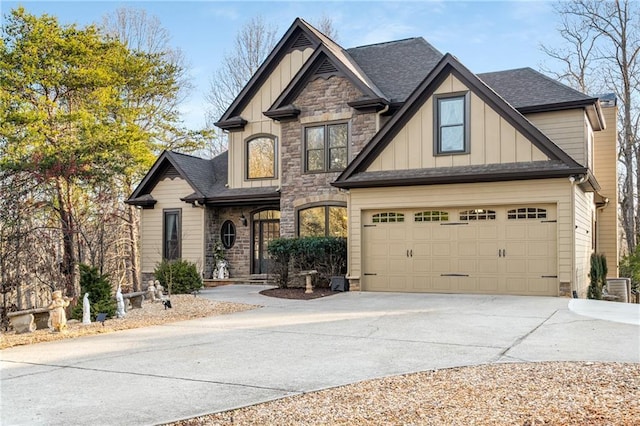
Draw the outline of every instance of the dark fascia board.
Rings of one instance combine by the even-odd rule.
[[[582,108],[586,110],[589,119],[594,130],[598,131],[607,128],[598,98],[590,98],[588,99],[552,104],[539,105],[517,108],[517,109],[521,114],[525,114],[566,110]]]
[[[315,32],[311,31],[305,22],[297,17],[292,24],[265,60],[226,111],[217,123],[222,123],[239,114],[241,109],[251,100],[261,85],[268,77],[288,51],[289,45],[295,35],[300,31],[304,32],[307,37],[312,43],[314,48],[321,44],[321,41]]]
[[[388,144],[400,131],[422,106],[449,74],[453,74],[486,103],[496,111],[546,155],[553,159],[562,161],[571,168],[582,167],[523,116],[463,65],[453,56],[447,53],[411,94],[399,112],[389,120],[352,162],[347,167],[336,180],[336,182],[344,181],[355,173],[362,171],[369,166]]]
[[[268,116],[268,113],[278,110],[284,106],[292,103],[294,99],[298,96],[326,58],[335,66],[339,73],[343,75],[353,84],[358,88],[364,97],[375,99],[380,98],[374,89],[370,87],[359,78],[340,60],[325,45],[319,45],[312,55],[289,83],[285,89],[274,102],[270,108],[264,114]]]
[[[290,119],[295,118],[299,115],[301,111],[293,105],[289,104],[277,109],[270,110],[263,112],[264,115],[272,119],[279,121],[285,119]]]
[[[414,186],[423,185],[462,184],[466,183],[489,182],[512,181],[566,177],[577,175],[583,175],[588,172],[584,167],[568,169],[537,171],[532,170],[528,171],[511,172],[507,171],[478,174],[455,174],[439,176],[425,177],[404,177],[392,178],[394,177],[367,180],[357,181],[337,181],[332,183],[333,186],[344,189],[361,188],[386,187]]]
[[[133,202],[135,199],[145,194],[149,194],[156,185],[160,175],[164,171],[168,164],[171,164],[178,172],[183,179],[185,179],[198,196],[203,196],[184,171],[173,159],[170,152],[165,150],[162,153],[137,187],[128,199]]]
[[[141,207],[145,209],[153,208],[157,201],[151,197],[147,198],[142,197],[138,198],[130,198],[126,200],[125,199],[125,204],[137,206]]]
[[[222,129],[231,131],[236,130],[243,130],[248,121],[239,116],[235,116],[223,121],[214,122],[214,125]]]
[[[270,194],[262,194],[242,195],[211,197],[209,198],[203,197],[196,200],[192,200],[180,199],[186,202],[198,201],[202,204],[220,206],[234,206],[249,205],[259,203],[279,204],[280,200],[280,193],[272,193]]]
[[[383,98],[377,97],[379,98],[366,98],[360,99],[353,101],[347,102],[347,105],[359,111],[365,112],[370,111],[380,111],[391,104],[389,101]]]

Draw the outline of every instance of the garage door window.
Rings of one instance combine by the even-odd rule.
[[[372,220],[373,223],[397,223],[404,222],[404,214],[395,212],[385,212],[383,213],[378,213],[373,215]]]
[[[478,209],[471,210],[461,211],[459,215],[461,221],[466,221],[487,220],[496,220],[496,212],[492,210]]]
[[[525,207],[523,208],[513,209],[508,211],[507,216],[509,220],[535,219],[547,219],[547,213],[546,209],[537,208],[531,207]]]
[[[422,211],[424,212],[414,213],[414,222],[436,222],[447,221],[449,220],[449,216],[448,212],[442,211]]]

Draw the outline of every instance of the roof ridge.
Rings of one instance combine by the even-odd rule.
[[[369,44],[364,45],[356,46],[346,49],[347,50],[357,49],[369,47],[379,46],[387,44],[397,43],[407,41],[419,39],[425,40],[426,43],[426,41],[423,37],[419,36],[414,36],[416,37],[410,37],[402,39],[394,40],[387,41]]]

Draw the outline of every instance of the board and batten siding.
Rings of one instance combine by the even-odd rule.
[[[276,179],[266,179],[246,180],[246,142],[251,136],[261,134],[272,135],[276,137],[277,146],[281,136],[279,123],[265,116],[263,112],[268,110],[313,52],[311,48],[303,50],[295,50],[285,55],[245,108],[241,112],[240,116],[248,122],[242,131],[234,131],[229,133],[229,161],[228,182],[230,188],[250,188],[255,187],[278,186],[280,182],[279,178],[281,161],[278,146],[276,150]]]
[[[169,179],[165,178],[156,185],[151,194],[157,201],[153,209],[142,209],[141,214],[141,235],[143,235],[141,249],[141,263],[142,273],[152,273],[157,265],[162,260],[163,238],[163,211],[167,209],[181,209],[181,222],[182,238],[181,243],[182,259],[195,263],[200,271],[202,271],[204,259],[204,208],[193,208],[190,204],[180,201],[181,197],[191,194],[193,190],[187,182],[180,178]]]
[[[471,91],[470,98],[470,152],[466,154],[444,155],[434,155],[434,96],[430,97],[385,148],[375,161],[369,166],[368,171],[380,171],[476,165],[506,163],[538,161],[549,160],[544,154],[494,110]],[[436,95],[450,93],[464,92],[470,89],[451,74],[435,91]]]
[[[571,109],[571,110],[547,112],[527,114],[525,117],[531,122],[557,145],[561,148],[581,165],[587,165],[587,141],[588,135],[591,129],[588,119],[583,109]]]
[[[597,212],[597,251],[606,255],[608,263],[609,277],[618,277],[619,232],[617,212],[618,198],[617,185],[618,181],[617,166],[617,107],[602,107],[607,126],[605,130],[594,132],[594,164],[593,173],[601,187],[600,194],[609,200],[608,205]]]
[[[348,212],[349,218],[348,275],[356,289],[359,285],[362,272],[362,228],[364,213],[369,210],[385,210],[392,211],[397,209],[422,208],[478,207],[503,206],[525,206],[533,204],[555,204],[557,208],[557,249],[558,281],[571,283],[573,279],[574,253],[573,246],[574,238],[571,195],[573,190],[568,178],[523,181],[461,184],[453,185],[412,186],[386,188],[354,188],[350,190]]]
[[[574,235],[575,247],[575,266],[576,276],[574,289],[577,290],[579,296],[584,298],[587,294],[587,288],[589,284],[590,258],[593,251],[593,220],[595,217],[593,198],[593,193],[586,193],[581,190],[579,186],[575,185],[574,188],[575,212],[575,231]]]

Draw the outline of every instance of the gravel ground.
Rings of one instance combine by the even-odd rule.
[[[432,371],[373,380],[282,399],[245,408],[177,422],[173,426],[216,425],[499,425],[640,425],[640,364],[577,362],[496,364]],[[173,308],[165,310],[161,303],[145,303],[142,309],[131,309],[124,319],[106,320],[105,325],[70,323],[66,333],[54,333],[44,330],[18,335],[12,332],[0,334],[0,349],[22,345],[122,330],[253,309],[257,306],[212,301],[189,295],[175,295],[171,297]]]
[[[161,302],[144,302],[141,309],[129,309],[124,319],[109,319],[105,321],[104,326],[100,323],[93,323],[89,325],[84,325],[76,321],[69,321],[67,331],[63,333],[53,333],[48,330],[37,330],[33,333],[17,334],[10,332],[0,334],[0,350],[14,346],[31,344],[43,342],[111,332],[192,319],[233,313],[257,308],[257,306],[224,302],[217,302],[191,295],[172,295],[170,299],[172,304],[172,309],[165,309]]]
[[[544,363],[497,364],[432,371],[373,380],[274,401],[246,408],[201,417],[170,424],[176,426],[217,425],[488,425],[640,425],[640,364],[557,362]]]

